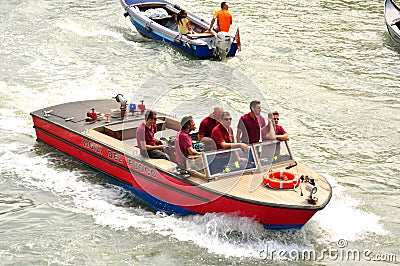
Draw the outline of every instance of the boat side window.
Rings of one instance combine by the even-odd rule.
[[[252,171],[258,168],[252,146],[249,151],[245,152],[239,148],[235,149],[214,151],[205,153],[205,167],[207,167],[209,177],[213,177],[224,176],[236,173],[247,171]]]
[[[272,141],[266,141],[258,144],[254,144],[254,148],[259,160],[260,166],[262,168],[266,167],[270,167],[271,165],[280,164],[287,162],[294,160],[293,159],[289,150],[286,141],[281,141],[276,140]]]

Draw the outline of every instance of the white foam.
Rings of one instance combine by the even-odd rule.
[[[84,29],[81,25],[75,22],[70,20],[67,20],[63,22],[61,21],[57,23],[57,26],[62,29],[70,31],[80,36],[85,37],[102,36],[119,37],[122,35],[115,32],[107,30],[96,30],[92,31]]]
[[[61,21],[57,23],[57,27],[61,29],[69,31],[74,33],[82,37],[93,37],[104,36],[111,37],[115,39],[128,45],[135,46],[137,45],[136,42],[129,41],[125,39],[122,33],[104,29],[86,29],[81,25],[75,22],[70,20],[65,20],[67,21]]]
[[[329,203],[323,210],[318,212],[312,219],[317,222],[320,229],[324,231],[324,241],[336,241],[340,239],[344,239],[348,241],[352,241],[365,238],[371,233],[382,235],[385,235],[389,232],[385,230],[380,222],[381,218],[375,214],[366,212],[358,208],[359,201],[344,193],[346,189],[335,181],[334,178],[329,175],[324,175],[332,186],[333,192],[332,198]]]

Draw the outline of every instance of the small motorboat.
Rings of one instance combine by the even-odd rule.
[[[216,150],[204,150],[205,144],[197,141],[196,134],[192,135],[193,147],[201,151],[201,155],[187,158],[185,170],[179,169],[175,161],[174,139],[180,129],[180,119],[157,112],[157,137],[165,141],[170,159],[150,159],[141,155],[137,146],[136,130],[143,121],[146,108],[143,102],[139,105],[129,104],[120,93],[114,99],[71,102],[40,109],[31,113],[36,134],[38,141],[45,143],[79,160],[104,174],[107,179],[129,190],[140,200],[155,210],[168,214],[189,215],[216,213],[231,215],[235,217],[247,217],[258,222],[271,229],[300,228],[318,211],[323,209],[331,199],[332,189],[326,178],[294,159],[287,142],[274,140],[249,145],[249,151],[245,152],[240,149]]]
[[[385,0],[384,11],[386,25],[388,30],[389,34],[395,43],[400,44],[400,10],[398,6],[391,0]]]
[[[232,36],[226,32],[221,32],[207,31],[210,24],[206,21],[191,13],[187,12],[192,27],[195,33],[184,35],[178,33],[177,15],[181,9],[179,6],[162,0],[158,1],[147,2],[142,0],[120,0],[123,7],[126,12],[124,15],[128,17],[139,33],[153,39],[165,42],[186,53],[201,59],[217,58],[220,59],[227,57],[235,56],[238,46],[236,39],[239,35]]]

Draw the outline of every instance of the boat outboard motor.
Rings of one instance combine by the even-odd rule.
[[[122,120],[125,116],[126,111],[127,107],[127,101],[123,96],[122,94],[118,94],[115,98],[117,102],[121,103],[120,104],[121,119],[122,117]]]
[[[232,38],[229,33],[225,32],[218,32],[216,38],[217,42],[216,46],[217,50],[217,56],[221,58],[226,58],[226,57],[230,50],[232,42]]]

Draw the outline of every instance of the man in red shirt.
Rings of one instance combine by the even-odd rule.
[[[275,139],[282,141],[287,141],[289,140],[289,136],[288,134],[281,125],[278,125],[279,121],[279,115],[278,111],[274,111],[272,112],[273,126],[275,130]],[[269,125],[265,125],[262,129],[261,132],[263,140],[264,140],[269,138],[266,138],[267,135],[270,131],[270,127]]]
[[[260,141],[260,129],[265,126],[265,119],[260,115],[261,109],[261,105],[260,101],[251,101],[250,104],[250,112],[242,116],[239,121],[237,128],[237,141],[242,142],[248,144],[256,143]]]
[[[216,19],[217,19],[217,32],[223,31],[224,32],[229,32],[230,27],[232,23],[232,16],[230,12],[228,10],[228,5],[226,2],[222,2],[221,5],[221,10],[215,12],[209,28],[209,30],[210,32],[212,28]]]
[[[169,156],[162,150],[168,146],[163,144],[160,140],[154,137],[155,132],[156,134],[157,128],[156,124],[157,118],[157,113],[151,110],[147,110],[145,114],[145,120],[138,127],[136,133],[137,144],[140,150],[140,154],[143,156],[155,159],[164,159],[169,160]]]
[[[201,153],[195,150],[192,145],[192,140],[189,134],[192,131],[196,129],[195,124],[192,117],[190,116],[186,116],[182,118],[181,123],[181,129],[178,133],[176,138],[175,139],[175,149],[176,161],[180,169],[186,169],[186,159],[188,155],[200,155]]]
[[[223,112],[224,111],[222,107],[216,106],[211,114],[207,117],[202,120],[199,127],[198,134],[198,141],[203,141],[201,140],[205,137],[211,138],[211,133],[215,126],[219,124],[220,123],[219,121]]]
[[[215,142],[217,149],[226,149],[241,148],[245,152],[249,152],[249,146],[243,143],[235,143],[234,140],[233,131],[231,127],[232,118],[229,112],[226,111],[221,114],[221,123],[216,126],[211,133],[211,137]],[[226,164],[229,163],[231,153],[221,153],[216,155],[215,159],[211,162],[209,167],[211,174],[221,172]],[[240,158],[239,154],[237,153],[232,154],[237,157],[237,160],[242,161],[248,161],[244,158]]]
[[[211,134],[211,137],[215,142],[217,146],[217,149],[224,149],[241,148],[243,151],[248,152],[249,150],[249,146],[243,143],[235,143],[234,140],[233,131],[231,127],[232,118],[229,112],[226,111],[222,113],[221,118],[221,123],[214,128]]]

